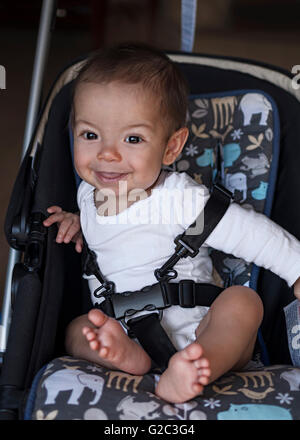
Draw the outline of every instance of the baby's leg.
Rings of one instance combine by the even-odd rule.
[[[74,356],[80,357],[92,362],[97,363],[108,368],[120,370],[135,375],[142,375],[149,371],[151,364],[151,360],[145,351],[135,342],[129,338],[119,323],[114,319],[107,316],[101,311],[93,308],[88,314],[75,319],[69,326],[67,330],[66,345],[67,351]]]
[[[184,402],[193,398],[202,391],[203,386],[215,380],[229,370],[242,368],[251,359],[256,339],[257,332],[263,316],[263,307],[259,296],[251,289],[241,286],[232,286],[221,293],[212,305],[208,313],[196,330],[196,342],[191,344],[183,350],[177,353],[171,358],[168,368],[162,375],[156,389],[156,394],[160,397],[174,403]],[[198,346],[198,358],[195,346]]]

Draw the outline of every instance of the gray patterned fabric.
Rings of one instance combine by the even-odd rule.
[[[189,116],[190,135],[181,156],[174,165],[172,169],[186,172],[198,182],[203,184],[210,188],[218,181],[234,194],[235,201],[247,208],[253,208],[257,211],[267,213],[268,209],[266,202],[267,198],[270,207],[272,199],[272,191],[269,187],[274,184],[276,169],[276,161],[272,162],[274,153],[279,154],[279,124],[276,106],[272,99],[262,92],[258,91],[234,91],[218,96],[212,95],[192,97],[190,101]],[[214,276],[216,283],[222,286],[226,283],[242,285],[248,285],[253,266],[242,260],[218,251],[211,250],[211,255],[214,265]]]
[[[300,420],[300,368],[285,366],[259,367],[254,364],[252,368],[239,372],[231,372],[223,376],[218,380],[205,388],[203,394],[185,404],[170,404],[156,397],[154,393],[156,375],[134,376],[118,371],[111,371],[97,365],[69,357],[65,357],[56,359],[49,363],[38,385],[36,392],[37,396],[32,409],[32,420],[71,420],[75,419],[86,420],[96,419],[101,420],[260,420]]]

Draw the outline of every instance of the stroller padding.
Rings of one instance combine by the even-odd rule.
[[[300,390],[300,368],[282,366],[263,367],[253,364],[246,370],[228,373],[212,384],[206,387],[202,395],[184,404],[169,404],[155,396],[154,391],[156,376],[150,373],[143,376],[134,376],[118,371],[112,371],[85,361],[69,357],[61,357],[54,360],[48,364],[41,377],[31,391],[31,395],[36,395],[36,399],[29,399],[26,410],[25,418],[37,420],[62,420],[66,419],[93,420],[238,420],[299,420]]]

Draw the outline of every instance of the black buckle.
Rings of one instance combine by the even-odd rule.
[[[104,298],[108,297],[112,295],[114,291],[115,285],[114,283],[110,281],[107,281],[105,282],[93,292],[93,295],[97,298],[99,298],[104,297]]]
[[[196,306],[196,295],[195,282],[192,280],[181,280],[179,283],[178,297],[179,301],[179,305],[184,308],[192,308]]]
[[[131,292],[132,291],[126,292],[118,293],[110,297],[111,302],[113,307],[115,318],[118,320],[123,320],[134,315],[138,312],[146,310],[146,311],[150,311],[161,310],[165,308],[170,306],[167,301],[167,297],[165,291],[163,283],[157,283],[152,285],[147,286],[140,290]]]

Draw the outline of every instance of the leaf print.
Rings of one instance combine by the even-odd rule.
[[[198,135],[198,131],[197,127],[194,123],[191,125],[191,129],[194,135],[197,136]]]
[[[235,395],[238,393],[236,392],[232,391],[228,391],[232,388],[232,385],[226,386],[222,388],[217,387],[219,386],[213,385],[213,387],[212,387],[215,392],[219,394],[230,395]]]
[[[205,109],[199,109],[195,110],[192,114],[192,117],[197,118],[201,118],[207,115],[208,111]]]
[[[37,410],[36,415],[36,420],[44,420],[44,414],[42,410]]]
[[[217,130],[210,130],[210,134],[215,138],[221,138],[221,134],[216,131]]]
[[[47,414],[46,419],[47,420],[54,420],[56,417],[58,413],[58,410],[55,410]]]
[[[46,415],[44,413],[42,410],[37,410],[36,415],[36,419],[39,420],[54,420],[56,417],[58,413],[58,410],[51,411],[51,412]]]
[[[254,136],[250,135],[249,134],[248,138],[253,144],[257,144],[257,140]]]
[[[264,134],[262,133],[260,133],[257,139],[253,136],[252,135],[248,135],[248,138],[249,140],[252,144],[246,147],[246,150],[250,150],[250,151],[255,149],[261,146],[262,140],[263,142]]]
[[[207,109],[208,107],[208,100],[204,99],[197,99],[194,101],[195,103],[198,107]]]
[[[197,126],[194,124],[192,124],[192,131],[195,136],[202,138],[208,138],[209,136],[205,133],[203,133],[206,127],[206,123],[202,123],[197,129]]]
[[[257,144],[253,145],[250,145],[245,148],[250,151],[255,149],[259,147],[259,145],[255,145]]]

